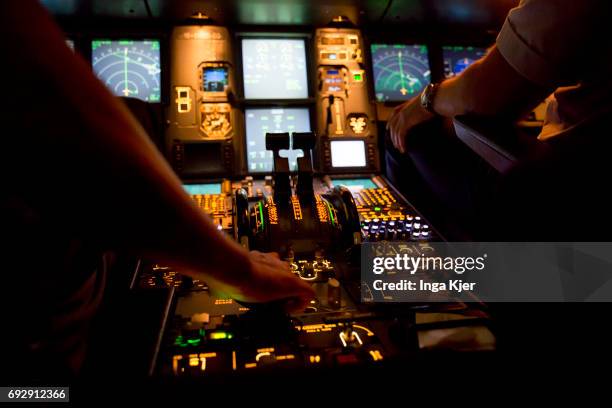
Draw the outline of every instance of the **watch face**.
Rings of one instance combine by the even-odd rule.
[[[420,96],[420,102],[422,107],[426,109],[429,109],[428,104],[429,106],[429,92],[430,88],[428,85],[422,92]]]
[[[433,114],[437,114],[433,109],[433,99],[435,98],[436,86],[435,84],[430,84],[422,91],[420,99],[421,105],[424,109]]]

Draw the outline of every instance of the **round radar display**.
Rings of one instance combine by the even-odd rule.
[[[161,96],[160,42],[156,40],[92,40],[92,61],[93,69],[98,78],[117,96],[136,98],[148,102],[160,102]]]
[[[382,102],[387,101],[404,101],[410,99],[422,91],[426,85],[430,83],[431,72],[429,67],[427,46],[421,45],[404,45],[372,44],[371,51],[373,63],[374,85],[377,100]]]

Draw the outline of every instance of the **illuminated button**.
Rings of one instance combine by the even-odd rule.
[[[382,353],[378,350],[370,350],[369,353],[373,360],[374,361],[378,361],[383,360],[383,358]]]
[[[352,354],[337,354],[335,357],[336,363],[339,365],[355,364],[359,362],[358,357],[354,354],[350,353]]]
[[[312,364],[316,364],[320,363],[321,359],[321,356],[319,355],[310,355],[308,361]]]
[[[209,339],[212,340],[221,340],[232,339],[233,335],[230,333],[223,331],[217,331],[213,332],[209,332]]]

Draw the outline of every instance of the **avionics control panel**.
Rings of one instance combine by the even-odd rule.
[[[325,174],[377,172],[380,168],[377,152],[377,133],[374,109],[368,95],[366,72],[364,68],[363,41],[360,30],[345,28],[322,28],[315,31],[315,40],[317,125],[318,144],[317,159],[318,169]]]
[[[167,125],[166,138],[175,170],[184,178],[194,178],[225,175],[235,171],[239,138],[242,133],[242,115],[234,105],[235,67],[231,46],[231,36],[226,28],[214,26],[178,26],[173,29],[171,42],[170,105],[167,112]]]
[[[170,299],[151,373],[195,377],[235,372],[383,364],[436,346],[484,351],[496,346],[486,320],[462,303],[388,309],[363,303],[360,273],[360,246],[362,242],[401,241],[412,251],[426,251],[439,236],[409,202],[380,176],[375,110],[368,93],[363,37],[358,29],[330,27],[316,29],[312,48],[303,37],[240,36],[242,97],[240,110],[233,105],[234,69],[227,29],[211,26],[176,27],[172,39],[172,93],[167,134],[184,180],[196,175],[201,181],[221,173],[228,179],[244,170],[248,173],[224,182],[219,190],[191,181],[185,186],[199,207],[212,217],[220,233],[230,234],[244,249],[276,253],[289,264],[291,272],[311,285],[317,295],[303,312],[287,315],[277,302],[267,305],[245,304],[215,295],[205,282],[182,276],[174,268],[144,261],[135,281],[137,289],[168,291]],[[226,157],[222,146],[230,146],[237,165],[224,167],[217,164]],[[308,71],[308,51],[314,55],[314,71]],[[432,321],[442,332],[427,334]]]

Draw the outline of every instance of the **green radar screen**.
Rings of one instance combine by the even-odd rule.
[[[382,102],[389,101],[403,101],[408,100],[421,92],[430,82],[431,73],[429,64],[427,47],[423,45],[405,45],[371,44],[371,52],[373,64],[374,84],[377,100]]]
[[[93,69],[98,78],[117,96],[136,98],[148,102],[160,102],[161,95],[160,43],[156,40],[92,40],[92,61]]]

